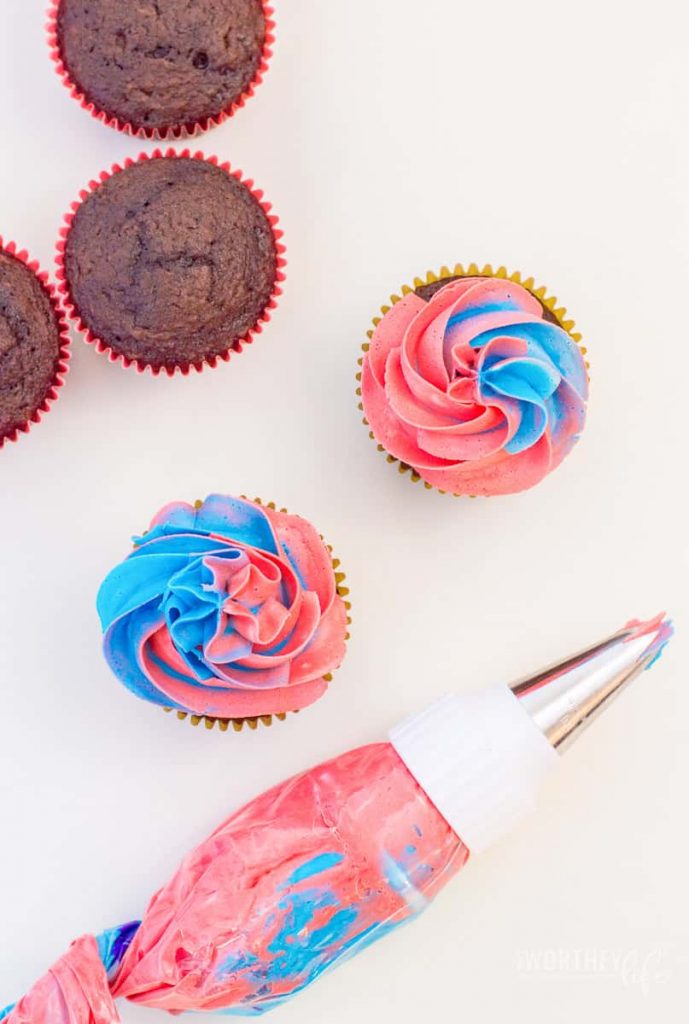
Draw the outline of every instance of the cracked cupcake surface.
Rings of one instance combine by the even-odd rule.
[[[363,412],[376,440],[393,457],[413,469],[428,485],[457,494],[492,495],[515,493],[534,486],[559,465],[576,442],[584,426],[588,388],[586,368],[581,351],[550,309],[524,286],[499,277],[457,276],[420,286],[395,303],[378,322],[362,364],[361,385]]]
[[[61,324],[48,292],[32,269],[14,255],[0,247],[0,447],[6,438],[13,436],[42,408],[56,381],[61,355]]]
[[[248,90],[260,67],[266,34],[266,22],[262,0],[140,0],[136,3],[119,0],[60,0],[57,16],[57,40],[60,57],[72,82],[90,103],[110,117],[137,130],[161,131],[191,126],[222,114]]]
[[[269,304],[277,278],[277,243],[267,215],[248,187],[226,171],[205,160],[182,157],[157,157],[136,163],[112,175],[84,198],[76,211],[65,242],[64,269],[69,298],[84,327],[114,353],[154,369],[196,366],[226,353],[254,328]]]
[[[316,701],[327,689],[329,675],[344,660],[347,625],[346,605],[339,594],[330,552],[316,530],[305,519],[242,499],[214,494],[198,504],[173,503],[160,510],[146,535],[136,538],[134,551],[104,579],[96,604],[103,628],[105,657],[118,679],[139,697],[165,707],[218,719],[254,717],[298,710]]]

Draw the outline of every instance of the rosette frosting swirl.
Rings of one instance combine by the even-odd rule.
[[[453,493],[483,495],[509,494],[529,488],[558,466],[576,442],[584,424],[588,387],[585,363],[576,342],[529,290],[509,280],[492,277],[461,277],[439,287],[427,302],[422,288],[397,301],[378,324],[363,361],[361,390],[364,413],[376,439],[390,455],[411,467],[428,484]]]
[[[328,673],[339,666],[344,656],[347,619],[345,604],[338,592],[330,552],[313,526],[301,518],[241,499],[214,494],[195,506],[183,503],[168,504],[153,520],[149,532],[136,540],[133,552],[106,577],[96,602],[104,633],[104,655],[119,680],[141,698],[163,706],[220,719],[251,717],[297,710],[315,701],[326,690]]]

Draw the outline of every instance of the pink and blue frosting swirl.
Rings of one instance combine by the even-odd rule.
[[[349,752],[283,782],[235,812],[182,861],[178,869],[150,900],[141,920],[97,937],[88,934],[77,940],[10,1011],[6,1024],[119,1024],[117,998],[173,1014],[206,1012],[254,1017],[285,1003],[326,973],[402,925],[415,919],[468,860],[469,852],[408,771],[391,744],[377,743]]]
[[[97,606],[104,634],[104,653],[118,679],[138,696],[156,704],[214,718],[245,718],[297,710],[317,700],[327,688],[327,676],[344,658],[347,617],[344,601],[338,594],[330,552],[316,530],[304,519],[241,499],[214,494],[195,506],[184,503],[169,504],[153,519],[149,532],[136,539],[133,552],[107,576],[98,593]]]
[[[365,415],[374,435],[388,453],[414,469],[424,481],[440,489],[461,494],[491,495],[514,493],[535,485],[560,464],[576,442],[584,426],[588,388],[586,366],[576,343],[533,294],[519,284],[500,278],[464,277],[444,285],[428,300],[412,291],[393,306],[378,323],[362,365],[362,398]]]

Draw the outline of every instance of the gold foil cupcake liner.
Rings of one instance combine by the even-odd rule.
[[[220,732],[226,732],[231,726],[235,732],[241,732],[246,724],[250,730],[256,730],[260,723],[267,727],[272,726],[274,720],[285,721],[287,717],[286,712],[249,718],[227,719],[218,719],[207,716],[202,716],[182,711],[176,711],[172,708],[167,707],[163,709],[166,713],[175,713],[179,720],[188,720],[192,726],[197,726],[203,723],[208,730],[213,729],[217,723]],[[289,713],[298,715],[299,711],[294,711]]]
[[[502,264],[495,271],[490,263],[481,267],[473,262],[466,267],[458,262],[453,268],[443,264],[439,272],[427,271],[425,278],[415,277],[412,285],[402,285],[399,293],[391,295],[389,303],[381,307],[380,316],[373,316],[373,326],[367,332],[368,341],[361,345],[363,354],[368,351],[376,328],[386,314],[404,297],[419,288],[446,280],[465,277],[481,277],[508,280],[526,289],[551,313],[557,323],[575,343],[583,356],[586,369],[590,371],[590,365],[586,358],[587,348],[582,345],[582,336],[575,328],[575,321],[569,318],[565,307],[561,306],[554,295],[549,295],[546,287],[536,285],[534,277],[526,277],[519,271],[510,272]],[[384,455],[388,464],[396,465],[399,475],[408,475],[412,483],[423,482],[425,489],[459,498],[475,498],[476,495],[448,492],[422,480],[421,476],[408,464],[390,454],[369,429],[369,438],[376,443],[378,451]],[[364,354],[357,361],[359,369],[356,374],[358,405],[359,411],[364,412],[361,383]],[[370,427],[364,414],[362,421],[365,426]]]
[[[163,707],[164,713],[175,714],[178,720],[183,721],[187,720],[194,728],[202,724],[210,731],[217,725],[221,732],[227,732],[231,727],[234,732],[241,732],[245,726],[254,731],[260,726],[271,727],[274,721],[284,722],[289,715],[297,715],[303,709],[257,716],[233,718],[217,718],[174,709],[170,707]],[[337,593],[342,600],[346,611],[347,627],[351,626],[351,602],[349,598],[349,589],[346,585],[346,575],[341,569],[340,559],[333,556],[333,547],[320,535],[321,539],[330,553]],[[265,502],[257,497],[252,499],[240,494],[242,499],[284,514],[290,514],[287,508],[278,508],[275,502]],[[322,678],[329,684],[332,680],[335,672],[328,672]],[[345,634],[345,642],[350,640],[349,628]],[[202,501],[195,501],[196,507],[201,507]]]

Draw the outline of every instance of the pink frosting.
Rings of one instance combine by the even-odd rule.
[[[175,502],[160,511],[128,557],[110,572],[100,588],[97,605],[103,627],[105,656],[119,680],[141,698],[189,713],[219,718],[251,717],[300,710],[325,692],[329,675],[344,658],[347,623],[346,605],[338,591],[330,552],[313,525],[299,517],[232,496],[212,495],[196,506]]]
[[[93,937],[81,938],[12,1011],[5,1024],[114,1024],[119,1019],[112,1000],[119,997],[173,1013],[199,1010],[256,1013],[279,1005],[337,964],[419,914],[468,859],[469,851],[424,793],[388,742],[356,749],[283,782],[244,806],[187,856],[169,882],[154,896],[109,986]]]
[[[259,1006],[266,1009],[293,994],[339,960],[417,914],[464,864],[470,853],[428,799],[389,744],[376,744],[349,752],[289,780],[257,798],[232,817],[183,862],[179,870],[152,900],[114,986],[115,995],[173,1012]]]
[[[96,939],[92,936],[84,936],[73,943],[70,948],[15,1006],[5,1024],[116,1024],[120,1019],[111,994],[106,974],[99,955]]]
[[[460,494],[491,495],[512,493],[531,487],[560,464],[583,429],[588,382],[582,354],[564,329],[546,319],[543,306],[526,288],[504,279],[467,277],[443,286],[427,301],[412,291],[394,305],[379,322],[363,362],[362,379],[363,409],[375,437],[391,455],[412,467],[424,481],[440,489]]]

